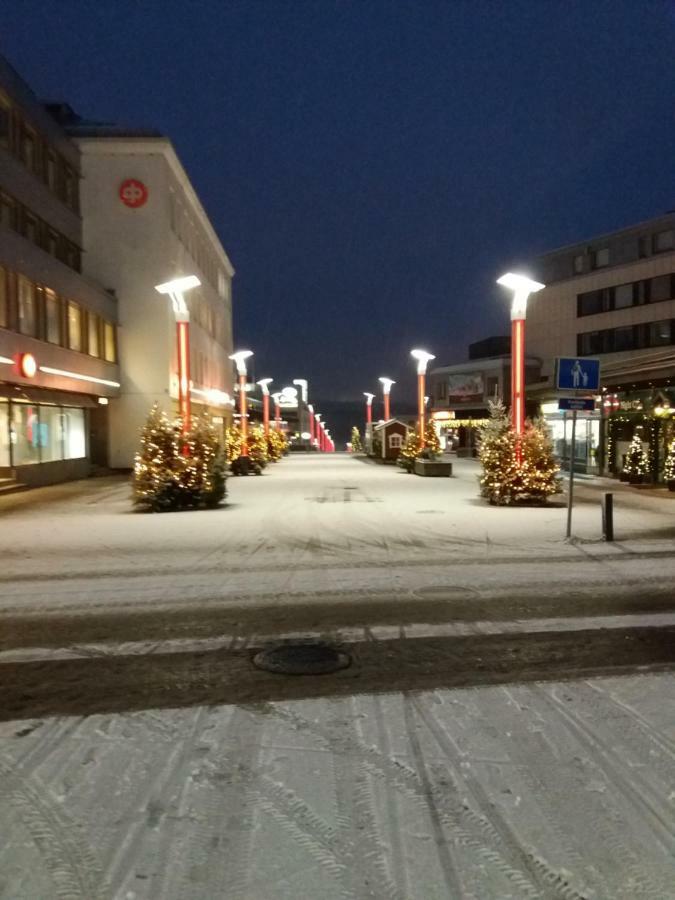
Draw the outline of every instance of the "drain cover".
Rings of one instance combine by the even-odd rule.
[[[315,675],[331,673],[348,667],[351,663],[351,656],[327,645],[309,644],[284,644],[258,653],[253,657],[253,662],[256,667],[272,673],[294,675]]]

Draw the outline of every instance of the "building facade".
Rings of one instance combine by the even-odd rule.
[[[233,384],[232,291],[234,269],[169,139],[154,132],[133,132],[109,126],[86,123],[66,112],[70,119],[68,130],[81,153],[83,180],[81,199],[84,224],[84,269],[115,296],[120,317],[118,338],[121,388],[109,405],[108,460],[112,468],[132,467],[142,425],[155,402],[170,415],[178,412],[178,364],[175,319],[169,298],[156,292],[155,286],[185,275],[196,275],[202,284],[184,294],[190,314],[190,389],[193,414],[205,411],[223,430],[232,419],[234,394]]]
[[[83,274],[83,227],[80,200],[81,156],[77,146],[54,120],[19,75],[0,56],[0,479],[34,485],[86,476],[104,454],[102,435],[107,431],[108,406],[119,394],[120,380],[117,343],[117,306],[114,296],[93,279]]]
[[[665,453],[673,437],[671,409],[675,409],[675,212],[637,225],[554,251],[535,261],[534,274],[547,286],[532,298],[527,317],[527,349],[543,360],[543,384],[528,393],[531,398],[538,397],[551,424],[559,455],[565,460],[571,426],[570,417],[557,412],[553,380],[556,357],[597,357],[601,360],[602,395],[594,412],[579,417],[575,468],[611,474],[619,472],[632,437],[638,432],[651,459],[653,480],[660,480]]]

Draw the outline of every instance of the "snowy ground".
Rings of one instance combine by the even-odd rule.
[[[675,501],[620,488],[616,500],[616,545],[600,542],[599,484],[583,483],[575,516],[576,543],[564,543],[565,509],[489,509],[476,498],[474,462],[458,461],[454,479],[425,479],[338,455],[286,460],[261,478],[231,479],[228,506],[222,510],[153,516],[130,513],[127,485],[115,478],[62,486],[0,499],[0,674],[3,699],[0,717],[0,897],[10,900],[60,898],[218,898],[477,898],[675,898],[675,596]],[[292,632],[339,641],[353,656],[352,667],[334,675],[300,679],[262,673],[250,664],[254,650]]]

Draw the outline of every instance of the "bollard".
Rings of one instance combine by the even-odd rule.
[[[613,493],[609,492],[604,492],[602,502],[602,516],[603,538],[606,541],[614,541],[613,509]]]

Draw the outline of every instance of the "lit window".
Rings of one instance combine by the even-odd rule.
[[[88,351],[89,355],[96,357],[100,356],[99,339],[99,320],[97,315],[90,312],[87,317],[88,327]]]
[[[609,248],[603,248],[596,251],[593,255],[593,267],[594,269],[605,267],[609,265]]]
[[[27,279],[23,276],[19,276],[18,285],[18,318],[19,332],[25,335],[34,336],[36,324],[36,310],[34,285]]]
[[[46,288],[44,293],[45,297],[46,338],[49,342],[57,345],[61,343],[60,312],[58,299],[54,291]]]
[[[78,304],[69,301],[67,305],[67,324],[68,346],[70,350],[80,351],[82,346],[81,310]]]
[[[86,456],[86,443],[84,410],[77,408],[64,408],[62,422],[64,453],[64,459],[82,458]]]
[[[104,325],[104,357],[106,361],[112,362],[116,362],[116,357],[115,334],[114,327],[111,323],[105,322]]]
[[[671,229],[654,234],[652,238],[652,247],[654,253],[672,250],[675,246],[675,232]]]

